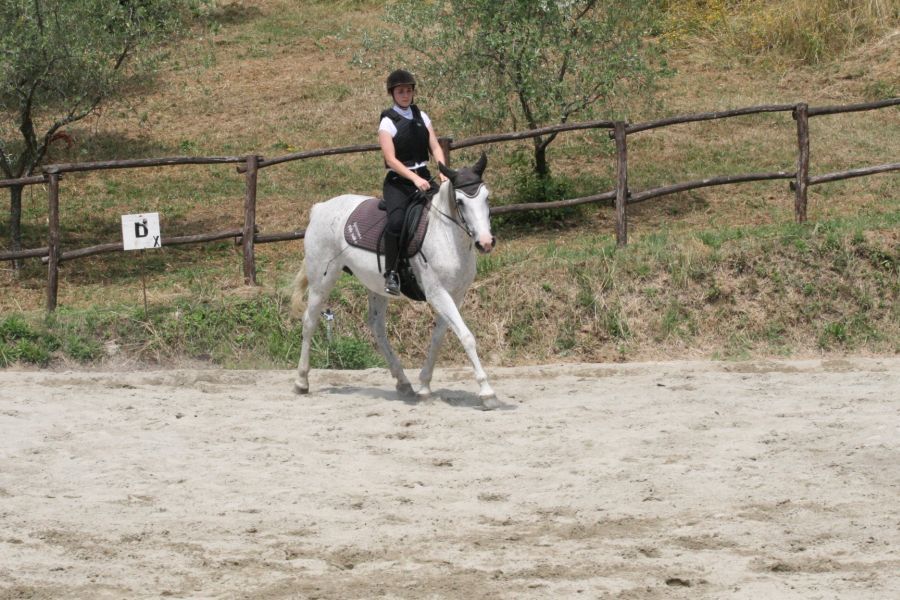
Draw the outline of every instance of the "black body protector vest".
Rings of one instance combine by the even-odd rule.
[[[416,104],[410,106],[413,116],[412,120],[406,119],[391,108],[383,111],[379,120],[388,117],[395,125],[397,132],[393,139],[396,158],[407,167],[422,163],[427,163],[429,158],[429,132],[422,118],[421,113]]]

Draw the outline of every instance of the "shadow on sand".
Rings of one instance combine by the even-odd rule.
[[[327,394],[354,396],[365,396],[388,401],[401,402],[409,406],[431,403],[435,404],[439,403],[458,408],[469,408],[482,411],[487,410],[477,394],[463,391],[446,389],[433,390],[430,399],[423,400],[414,395],[410,396],[401,395],[397,391],[383,388],[368,387],[341,386],[324,388],[320,391]],[[503,403],[490,410],[515,410],[517,406],[510,404]]]

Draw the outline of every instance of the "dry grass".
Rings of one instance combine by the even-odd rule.
[[[793,199],[785,181],[699,190],[635,206],[629,213],[631,250],[607,256],[614,224],[609,208],[587,209],[561,222],[536,228],[502,228],[499,253],[482,264],[484,273],[465,303],[490,364],[508,364],[562,358],[586,360],[774,352],[759,331],[774,305],[801,306],[797,288],[768,289],[772,278],[733,272],[733,262],[748,253],[760,264],[771,249],[762,231],[792,222]],[[380,16],[375,2],[302,3],[265,0],[254,3],[221,3],[218,31],[172,48],[171,68],[159,75],[159,87],[139,91],[71,130],[79,144],[71,151],[56,147],[53,160],[61,161],[183,154],[223,155],[257,153],[270,157],[297,150],[373,142],[376,115],[385,103],[381,73],[350,64],[364,28]],[[658,105],[637,107],[626,117],[633,122],[677,114],[773,103],[833,104],[868,100],[900,91],[900,37],[895,31],[851,52],[843,60],[814,68],[791,65],[761,69],[705,43],[674,51],[669,58],[678,74],[662,82]],[[70,248],[117,240],[119,214],[159,210],[166,236],[240,227],[244,181],[230,166],[73,174],[63,179],[63,244]],[[794,169],[795,127],[789,115],[738,118],[644,133],[629,140],[632,189],[730,173]],[[311,204],[342,192],[378,193],[383,169],[375,153],[284,164],[261,172],[258,217],[263,233],[304,228]],[[220,300],[243,296],[239,253],[228,242],[166,251],[145,257],[150,304],[164,305],[178,298]],[[900,147],[900,110],[816,118],[812,125],[812,164],[814,173],[896,161]],[[82,309],[140,304],[139,258],[113,255],[63,265],[59,305]],[[812,188],[809,219],[819,221],[896,213],[900,187],[895,174]],[[614,153],[605,132],[565,134],[550,149],[553,173],[580,186],[612,187]],[[39,262],[31,261],[20,278],[1,272],[0,311],[39,312],[44,303],[45,273]],[[277,295],[300,263],[301,242],[263,245],[257,248],[262,294]],[[425,306],[408,305],[391,318],[391,334],[405,356],[420,356],[424,351],[423,331],[433,319]],[[489,147],[495,200],[501,201],[516,191],[515,144]],[[46,220],[44,191],[32,187],[25,196],[26,234],[31,246],[42,245]],[[778,343],[804,354],[822,350],[811,324],[787,323]],[[348,284],[339,292],[345,331],[355,330],[363,309],[357,289]],[[728,231],[739,226],[762,240],[727,242],[720,251],[697,241],[698,232]],[[871,233],[870,246],[897,256],[896,224]],[[795,268],[792,254],[779,269],[796,280],[810,275],[802,268],[822,267],[828,256]],[[440,102],[426,96],[421,102],[436,119],[440,133],[462,138],[470,132],[440,130]],[[463,360],[459,345],[451,340],[449,360]],[[698,280],[688,275],[692,265],[706,274]],[[879,312],[875,323],[890,321],[892,314]],[[475,156],[464,151],[453,159],[459,163]]]
[[[763,61],[781,64],[819,64],[837,59],[872,40],[895,33],[900,25],[900,6],[893,0],[772,0],[765,2],[755,2],[743,0],[669,0],[663,3],[667,10],[667,18],[664,25],[665,37],[677,44],[695,44],[699,41],[710,41],[719,49],[743,60]]]

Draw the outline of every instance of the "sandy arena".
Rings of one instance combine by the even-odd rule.
[[[0,371],[0,599],[249,598],[395,598],[864,599],[900,598],[900,357],[731,363],[689,362],[552,366],[487,370],[505,407],[489,413],[477,410],[476,387],[467,368],[437,370],[433,387],[441,398],[420,404],[399,400],[385,371],[313,371],[310,397],[294,396],[292,371],[185,370],[135,373]]]

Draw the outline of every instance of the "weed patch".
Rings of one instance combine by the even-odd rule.
[[[45,365],[50,361],[51,353],[57,350],[61,345],[59,339],[42,327],[34,325],[28,322],[20,315],[9,315],[0,322],[0,367],[5,367],[17,362]]]

